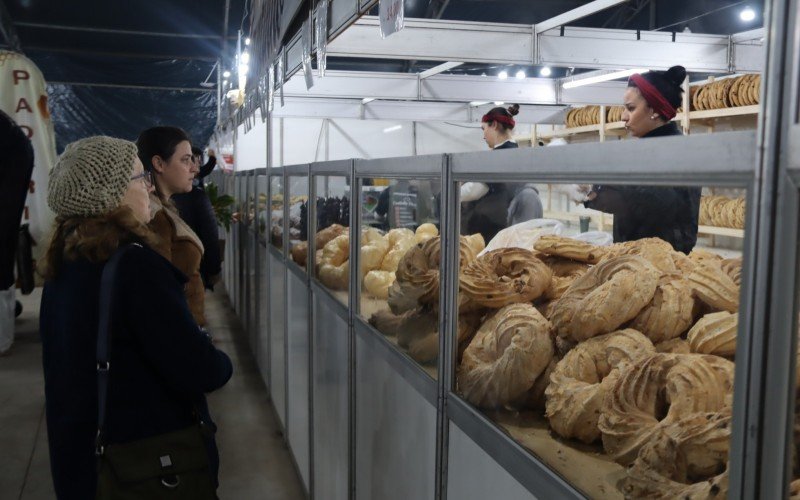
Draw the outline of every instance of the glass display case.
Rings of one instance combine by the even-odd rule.
[[[441,161],[429,161],[434,170],[413,178],[389,178],[367,177],[359,178],[360,196],[360,257],[358,273],[360,289],[360,316],[416,362],[433,378],[437,378],[437,364],[439,348],[439,295],[438,278],[440,269],[439,206],[441,190]]]
[[[272,247],[282,253],[284,245],[283,240],[284,236],[283,233],[284,229],[283,225],[284,209],[284,180],[282,175],[275,175],[270,173],[270,193],[271,198],[269,206],[270,208],[270,232],[269,237]]]
[[[564,480],[564,491],[596,498],[679,498],[696,494],[705,497],[727,488],[737,362],[746,350],[736,339],[748,338],[747,326],[738,323],[740,296],[751,293],[742,283],[748,256],[740,244],[711,246],[710,234],[697,233],[698,217],[713,218],[746,238],[747,196],[727,197],[710,192],[752,195],[754,152],[735,141],[752,141],[752,135],[718,134],[714,139],[681,137],[632,141],[614,146],[605,160],[589,159],[558,172],[538,172],[531,165],[557,163],[560,156],[579,158],[583,145],[535,155],[520,150],[453,156],[454,179],[469,177],[453,185],[451,236],[460,238],[450,257],[455,266],[451,276],[458,322],[451,326],[449,384],[454,399],[481,413],[505,438],[522,445],[535,459],[536,468],[556,486]],[[658,174],[623,175],[626,151],[690,147],[696,153],[659,162]],[[546,219],[536,183],[546,183],[550,192],[565,193],[569,204],[580,203],[590,209],[575,219]],[[588,231],[598,212],[603,212],[610,231]],[[742,157],[732,162],[724,147],[736,148]],[[483,196],[466,200],[479,184]],[[702,147],[710,148],[702,160],[696,150]],[[461,473],[451,462],[451,473]]]
[[[350,236],[349,232],[351,199],[350,178],[341,174],[315,175],[312,180],[314,184],[314,196],[315,232],[313,245],[314,253],[311,257],[315,270],[314,275],[320,284],[328,290],[342,304],[349,305],[348,295],[350,276]],[[302,256],[298,255],[298,261],[302,261]]]

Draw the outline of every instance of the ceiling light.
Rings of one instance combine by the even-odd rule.
[[[383,128],[383,133],[389,133],[400,130],[402,129],[402,125],[396,125],[394,126],[388,127],[384,129]]]
[[[516,73],[515,77],[518,79],[525,79],[526,77],[526,73],[522,70],[520,70]]]
[[[241,55],[241,62],[245,64],[249,64],[250,58],[250,56],[248,52],[243,52]]]
[[[551,68],[546,66],[540,69],[540,76],[544,77],[548,77],[551,76],[552,72]]]
[[[223,73],[223,77],[226,78],[230,77],[231,74],[230,71],[226,70]]]
[[[743,9],[740,13],[740,19],[745,22],[749,22],[754,20],[756,16],[755,12],[752,8],[748,6]]]
[[[223,86],[227,86],[228,84],[228,80],[224,80],[223,82]]]
[[[498,74],[498,78],[501,80],[504,80],[508,78],[508,74],[506,71],[502,71]]]
[[[630,76],[636,73],[643,73],[648,71],[647,69],[635,68],[637,69],[632,69],[614,72],[586,78],[573,80],[563,84],[563,89],[569,89],[592,84],[608,81]]]
[[[497,106],[501,106],[505,103],[502,101],[496,101],[493,103]]]
[[[251,40],[248,36],[246,39],[245,37],[245,45],[248,46],[251,44]]]

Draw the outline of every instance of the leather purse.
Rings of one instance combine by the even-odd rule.
[[[217,500],[216,489],[211,473],[204,439],[213,436],[213,431],[199,417],[195,410],[196,423],[183,429],[126,443],[107,444],[104,435],[110,366],[110,330],[112,322],[112,308],[116,291],[114,285],[118,267],[124,255],[133,245],[128,245],[118,249],[104,267],[101,278],[99,320],[97,343],[98,421],[98,431],[96,440],[97,472],[96,500],[127,500],[160,499],[189,500]]]

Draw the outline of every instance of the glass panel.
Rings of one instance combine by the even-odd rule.
[[[317,278],[341,303],[348,304],[349,274],[349,234],[348,230],[350,213],[350,190],[349,179],[345,176],[315,176],[317,231],[315,238],[316,253],[315,260]]]
[[[267,236],[269,232],[267,225],[267,217],[269,216],[269,212],[267,209],[267,188],[268,188],[266,175],[256,175],[257,194],[258,198],[257,207],[258,235],[258,240],[261,245],[266,246],[267,242]]]
[[[270,242],[275,248],[282,252],[283,250],[283,227],[284,205],[284,196],[283,177],[279,175],[270,175],[271,191],[271,197],[270,236]]]
[[[362,277],[360,314],[393,343],[423,367],[431,377],[437,378],[437,362],[439,351],[439,242],[438,199],[441,188],[441,180],[408,180],[364,179],[361,186],[362,211],[360,276]]]
[[[307,176],[289,176],[288,194],[290,195],[289,208],[290,242],[289,241],[291,259],[300,266],[305,269],[307,264],[308,242],[308,210],[309,182]]]
[[[456,392],[543,462],[590,498],[706,498],[726,487],[735,352],[745,216],[745,191],[689,187],[589,185],[555,185],[489,182],[460,184],[459,305],[455,375]]]

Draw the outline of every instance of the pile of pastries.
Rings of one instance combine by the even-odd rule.
[[[697,85],[690,87],[690,94],[692,110],[708,110],[755,105],[760,104],[760,92],[761,76],[757,74],[750,74],[732,78],[727,78],[713,81],[703,85]]]
[[[400,260],[410,248],[438,235],[438,229],[432,223],[421,224],[415,231],[403,228],[394,229],[386,233],[372,227],[362,228],[360,253],[362,286],[367,293],[377,298],[388,299],[389,289],[395,281],[395,276]],[[347,290],[349,286],[349,261],[350,243],[348,229],[338,224],[333,224],[315,234],[315,245],[317,249],[316,262],[316,276],[326,286],[335,290]],[[308,256],[308,242],[301,242],[291,248],[292,260],[306,266]]]
[[[743,229],[745,225],[746,203],[744,197],[734,198],[729,198],[725,196],[703,196],[700,203],[699,224],[713,226]]]
[[[655,238],[603,247],[557,236],[543,236],[530,248],[501,248],[477,256],[484,245],[481,237],[460,237],[459,308],[457,390],[469,402],[484,409],[543,410],[553,432],[564,439],[601,444],[610,457],[631,471],[619,487],[627,498],[706,497],[725,489],[741,272],[742,259],[726,259],[700,250],[687,255],[674,251],[668,243]],[[399,262],[396,279],[388,293],[389,310],[374,314],[370,322],[384,334],[397,335],[398,343],[420,362],[433,362],[438,354],[438,273],[440,245],[438,237],[409,249]]]

